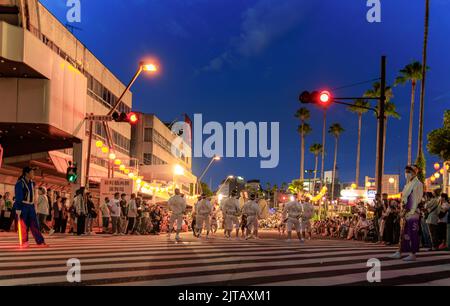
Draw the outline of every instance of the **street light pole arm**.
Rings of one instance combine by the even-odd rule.
[[[351,106],[357,108],[365,109],[373,111],[376,113],[377,117],[379,116],[378,110],[374,108],[370,107],[366,107],[353,104],[340,101],[338,101],[334,100],[333,103],[344,105]]]
[[[115,112],[122,101],[125,95],[126,94],[137,79],[143,70],[143,63],[140,63],[139,67],[136,73],[124,91],[118,99],[116,103],[113,107],[109,112],[108,115],[110,116]]]

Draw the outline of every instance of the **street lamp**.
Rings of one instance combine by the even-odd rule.
[[[210,162],[201,175],[197,180],[197,193],[198,195],[201,191],[201,182],[204,177],[209,169],[215,161],[220,161],[221,159],[221,157],[217,155],[214,155]]]
[[[107,116],[110,117],[114,114],[126,94],[142,72],[142,71],[146,71],[150,73],[155,73],[159,70],[155,63],[150,63],[140,62],[139,67],[137,71],[128,85],[118,99],[116,103],[108,113]],[[86,171],[85,186],[89,190],[89,174],[90,168],[91,150],[91,146],[93,130],[93,122],[94,122],[91,118],[89,124],[89,134]],[[106,132],[107,140],[109,148],[114,149],[114,145],[109,128],[106,121],[102,120],[102,125]],[[114,169],[111,169],[111,160],[115,159],[110,157],[110,161],[108,167],[108,177],[110,177],[110,169],[111,171],[111,176],[114,177]],[[137,120],[136,115],[134,115],[134,119],[129,121],[134,124]]]

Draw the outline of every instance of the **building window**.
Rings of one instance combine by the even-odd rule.
[[[144,131],[144,142],[152,142],[152,129],[150,128],[145,128]]]

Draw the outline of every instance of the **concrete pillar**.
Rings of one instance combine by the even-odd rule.
[[[78,177],[77,184],[73,184],[72,189],[72,191],[77,190],[81,187],[84,187],[85,181],[86,166],[87,154],[87,140],[84,141],[80,143],[75,143],[73,147],[73,162],[77,164],[78,172]]]

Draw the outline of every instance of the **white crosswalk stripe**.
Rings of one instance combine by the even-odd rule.
[[[288,285],[370,285],[365,277],[370,268],[366,266],[368,259],[376,258],[382,261],[381,285],[450,285],[450,254],[445,252],[428,252],[420,254],[417,262],[409,263],[387,258],[394,252],[395,248],[356,242],[315,240],[309,241],[302,245],[297,242],[288,243],[270,237],[266,239],[246,241],[227,240],[217,237],[210,240],[197,240],[188,235],[184,235],[182,244],[167,240],[166,236],[125,236],[117,237],[97,235],[84,237],[64,236],[57,236],[46,238],[51,248],[45,249],[31,248],[24,250],[17,249],[16,235],[1,233],[0,238],[0,285],[72,285],[67,282],[66,275],[69,269],[66,264],[68,259],[76,258],[81,261],[82,285],[222,285],[226,286],[267,285],[279,286]]]

